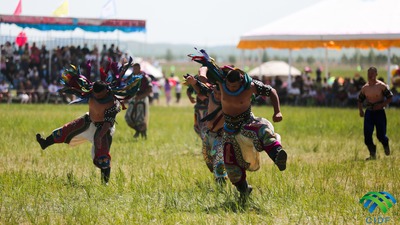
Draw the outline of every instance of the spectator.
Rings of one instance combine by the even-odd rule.
[[[181,82],[178,80],[177,82],[176,80],[175,91],[176,99],[176,103],[179,103],[180,101],[181,96],[182,86]]]
[[[0,83],[0,102],[2,102],[4,98],[7,102],[7,103],[11,103],[11,101],[9,89],[9,84],[3,79]]]
[[[152,82],[152,87],[153,95],[151,103],[153,104],[154,101],[156,101],[158,105],[159,103],[159,99],[161,88],[161,86],[158,80],[158,78],[155,78]]]
[[[170,105],[171,97],[171,85],[169,79],[166,77],[163,78],[165,79],[164,90],[166,99],[166,103],[168,107]]]

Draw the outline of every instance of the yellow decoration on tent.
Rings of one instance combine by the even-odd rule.
[[[62,17],[70,16],[69,15],[69,4],[68,0],[64,0],[62,4],[53,12],[53,16]]]

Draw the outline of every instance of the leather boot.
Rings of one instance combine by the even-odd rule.
[[[370,157],[366,158],[366,160],[376,160],[376,145],[369,145],[367,146],[370,153]]]
[[[54,144],[54,140],[52,135],[49,136],[45,139],[42,138],[40,134],[36,134],[36,139],[37,141],[40,145],[43,151],[44,150],[49,146],[53,144]]]

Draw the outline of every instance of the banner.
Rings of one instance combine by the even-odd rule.
[[[48,30],[61,31],[74,30],[79,27],[81,29],[85,31],[94,32],[112,32],[116,30],[128,33],[135,32],[146,32],[146,20],[126,20],[116,19],[82,18],[56,17],[32,16],[25,16],[3,15],[0,14],[0,24],[14,24],[22,28],[31,28],[36,29],[42,31],[50,31]]]

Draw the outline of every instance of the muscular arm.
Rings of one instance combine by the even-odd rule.
[[[142,93],[135,96],[136,99],[141,99],[145,97],[150,95],[152,93],[152,89],[151,87],[147,87],[145,91]]]
[[[273,121],[275,122],[279,122],[283,119],[282,116],[280,109],[280,104],[279,97],[275,89],[270,86],[271,85],[266,85],[261,82],[257,80],[253,80],[253,82],[255,89],[255,94],[265,96],[270,97],[271,103],[274,109]]]
[[[212,89],[207,86],[203,83],[194,77],[190,75],[189,75],[185,78],[187,83],[191,85],[191,87],[197,92],[195,93],[201,94],[207,96],[208,96],[208,94],[212,92]]]
[[[364,117],[363,103],[366,98],[365,93],[364,95],[363,90],[361,90],[359,95],[358,98],[357,104],[359,111],[359,113],[360,117]]]
[[[386,107],[389,103],[391,103],[393,95],[393,93],[392,93],[387,85],[385,85],[385,87],[383,91],[383,96],[385,97],[385,101],[380,104],[377,104],[375,107],[374,105],[374,109],[382,109]]]
[[[282,121],[282,114],[280,110],[280,103],[278,95],[275,89],[272,88],[270,95],[271,103],[274,109],[273,121],[275,122],[279,122]]]
[[[194,92],[194,90],[192,86],[189,86],[186,91],[186,94],[190,101],[190,102],[194,104],[195,102],[196,104],[196,100],[195,97],[192,96],[192,95]]]

